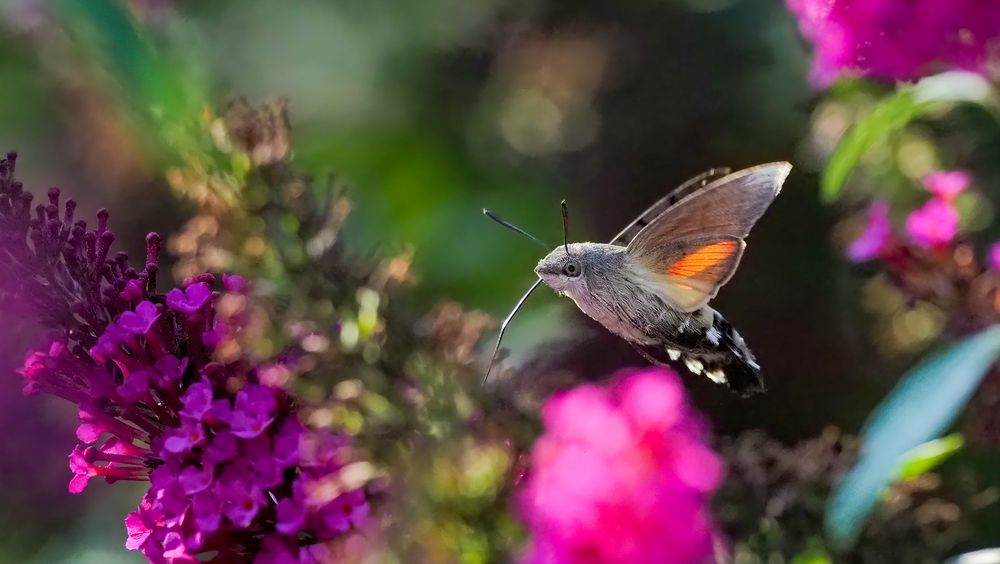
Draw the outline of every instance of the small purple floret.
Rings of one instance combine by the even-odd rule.
[[[292,499],[287,498],[282,500],[277,504],[276,509],[277,518],[276,529],[280,532],[286,534],[296,534],[301,528],[305,520],[306,514],[305,509]]]
[[[272,390],[266,387],[254,384],[248,384],[237,395],[230,425],[233,434],[240,438],[251,439],[260,435],[273,419],[276,403]]]
[[[238,275],[223,275],[222,279],[224,288],[229,292],[242,293],[247,293],[249,286],[244,278]]]
[[[143,301],[136,306],[135,311],[125,311],[119,318],[117,322],[118,326],[124,331],[131,334],[141,336],[149,332],[153,325],[159,318],[159,314],[157,306],[151,302],[147,301]]]
[[[219,492],[223,501],[223,512],[232,523],[239,527],[248,527],[260,509],[260,499],[262,495],[259,489],[243,481],[237,480],[232,480],[220,485]]]
[[[167,295],[167,305],[172,309],[190,315],[197,313],[206,305],[211,298],[212,294],[211,290],[208,284],[203,282],[197,282],[189,286],[184,290],[174,288]]]
[[[194,466],[189,466],[180,473],[178,480],[185,494],[192,495],[206,490],[212,482],[213,474],[213,469],[210,465],[203,468],[198,468]]]
[[[191,385],[182,397],[183,408],[179,411],[181,415],[195,421],[201,421],[205,414],[212,408],[213,393],[212,384],[204,377],[201,381]]]
[[[181,427],[170,432],[165,435],[164,447],[170,454],[178,454],[186,452],[195,446],[199,445],[204,439],[204,431],[201,423],[196,421],[185,421]]]

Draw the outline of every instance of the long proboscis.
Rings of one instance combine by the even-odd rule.
[[[484,215],[485,215],[499,224],[526,237],[547,250],[551,250],[551,247],[539,239],[501,217],[485,207],[483,210]]]
[[[491,356],[487,370],[483,380],[483,385],[485,385],[489,377],[501,345],[502,340],[508,325],[527,299],[542,282],[542,278],[538,278],[520,299],[512,310],[502,323],[494,350]]]

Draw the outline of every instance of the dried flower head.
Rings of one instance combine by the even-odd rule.
[[[747,431],[722,444],[720,451],[726,466],[726,480],[715,499],[715,516],[720,528],[733,542],[734,562],[788,561],[808,550],[825,546],[821,536],[825,507],[830,492],[856,461],[858,441],[830,427],[815,437],[789,446],[769,437],[763,431]],[[990,500],[968,478],[957,479],[947,486],[933,473],[893,485],[867,525],[857,545],[848,552],[838,555],[838,561],[866,563],[884,562],[886,554],[892,554],[894,560],[910,562],[939,562],[971,534],[971,512]]]

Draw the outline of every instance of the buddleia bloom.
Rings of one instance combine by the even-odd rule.
[[[350,441],[337,433],[305,427],[299,420],[295,400],[284,388],[269,386],[262,376],[277,366],[240,356],[220,358],[215,349],[237,336],[247,322],[239,305],[247,300],[248,284],[240,277],[223,276],[220,291],[212,274],[195,277],[164,294],[155,291],[159,236],[147,236],[147,257],[142,271],[130,267],[125,254],[109,255],[112,239],[106,210],[99,213],[95,230],[74,219],[75,204],[70,200],[61,206],[58,190],[50,191],[48,202],[31,208],[32,198],[13,177],[16,155],[0,160],[0,246],[10,267],[0,279],[1,303],[34,314],[55,332],[28,355],[22,369],[26,393],[50,393],[79,406],[78,444],[70,455],[70,491],[77,494],[98,478],[110,483],[121,480],[148,481],[150,486],[136,511],[126,516],[127,548],[141,551],[152,562],[194,562],[209,552],[222,561],[294,562],[327,560],[327,543],[364,524],[369,507],[363,487],[343,471],[352,460]]]
[[[524,561],[530,563],[642,562],[695,563],[711,561],[713,528],[705,503],[721,481],[721,462],[705,444],[706,430],[700,418],[688,404],[678,376],[666,370],[654,369],[621,373],[609,388],[587,384],[553,396],[545,403],[542,414],[545,431],[532,448],[530,472],[519,495],[521,514],[533,536]]]

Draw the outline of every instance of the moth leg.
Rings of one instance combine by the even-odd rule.
[[[655,365],[661,364],[654,358],[649,354],[639,345],[630,341],[628,342],[636,352],[641,356],[648,362]]]
[[[653,345],[641,345],[632,341],[628,341],[634,350],[648,362],[654,365],[671,367],[677,362],[681,355],[680,349],[665,348],[661,346]],[[661,356],[666,351],[667,358],[654,356],[654,353],[660,353]]]

